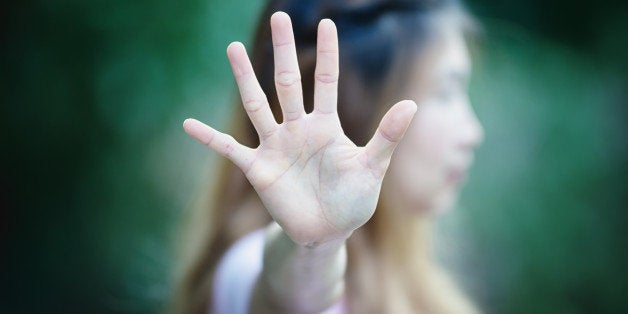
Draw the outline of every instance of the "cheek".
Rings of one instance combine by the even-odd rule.
[[[451,144],[452,134],[451,117],[442,110],[430,108],[426,108],[417,115],[408,129],[404,138],[395,151],[389,174],[392,182],[397,190],[402,192],[407,202],[414,204],[421,204],[425,207],[442,207],[446,203],[450,203],[450,188],[447,184],[447,170]]]
[[[444,169],[444,160],[443,155],[445,151],[441,136],[436,128],[428,122],[430,117],[421,116],[417,115],[405,134],[404,138],[395,151],[391,165],[391,173],[394,177],[400,189],[424,197],[434,193],[442,185]]]
[[[420,162],[430,168],[437,167],[445,161],[449,145],[450,132],[447,123],[450,123],[440,115],[426,108],[422,114],[417,116],[409,128],[403,143],[402,152],[409,157]]]

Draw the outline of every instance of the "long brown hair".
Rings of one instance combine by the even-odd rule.
[[[281,121],[280,107],[274,88],[272,45],[268,20],[274,11],[284,11],[292,17],[304,90],[305,109],[308,113],[312,110],[316,46],[316,25],[323,18],[331,18],[337,25],[339,33],[341,75],[339,84],[338,111],[343,128],[347,136],[358,145],[366,144],[380,118],[387,109],[384,105],[391,104],[408,67],[404,60],[420,58],[434,36],[432,18],[445,10],[458,12],[466,28],[469,20],[457,1],[437,0],[342,1],[320,0],[276,0],[270,2],[262,14],[251,56],[254,67],[277,121]],[[369,222],[355,232],[348,241],[348,265],[346,277],[346,300],[352,313],[474,313],[475,309],[448,278],[431,260],[429,252],[429,221],[420,219],[409,220],[399,211],[393,211],[394,201],[387,199],[385,181],[377,210]],[[249,232],[266,226],[271,220],[243,173],[230,162],[223,160],[218,178],[214,182],[208,198],[201,203],[190,224],[184,225],[189,236],[185,240],[184,254],[181,258],[180,283],[173,305],[173,311],[177,313],[206,313],[211,303],[212,278],[219,259],[230,245]],[[243,144],[255,148],[258,144],[257,135],[239,101],[230,133]]]

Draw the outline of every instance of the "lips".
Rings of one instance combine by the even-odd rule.
[[[459,155],[457,159],[450,160],[449,166],[447,170],[446,177],[447,182],[454,184],[458,184],[462,183],[466,180],[468,175],[468,171],[473,162],[474,158],[473,154],[466,154],[464,155]]]
[[[450,168],[447,173],[447,181],[454,184],[458,184],[464,182],[467,176],[467,169],[465,168]]]

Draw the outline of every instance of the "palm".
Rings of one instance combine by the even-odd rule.
[[[280,128],[259,147],[255,158],[246,174],[274,219],[296,240],[302,243],[321,241],[357,228],[368,220],[373,213],[377,198],[382,175],[366,167],[362,148],[357,147],[341,132],[340,128],[318,116],[307,116],[294,129]]]
[[[319,27],[314,111],[309,114],[304,113],[299,73],[290,21],[286,14],[275,14],[271,20],[275,58],[276,87],[285,122],[278,124],[273,118],[263,93],[256,79],[243,46],[237,42],[229,46],[228,53],[243,100],[244,106],[260,137],[260,147],[253,149],[240,145],[229,136],[219,132],[195,120],[186,120],[184,127],[189,134],[231,160],[243,170],[273,218],[295,242],[306,245],[346,236],[363,224],[372,216],[378,199],[380,186],[395,145],[401,138],[417,106],[410,102],[397,103],[384,117],[376,134],[365,147],[356,147],[343,133],[336,111],[336,95],[338,71],[337,35],[333,23],[328,20],[322,21]]]

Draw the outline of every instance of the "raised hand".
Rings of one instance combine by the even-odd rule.
[[[275,121],[265,95],[256,78],[244,47],[241,43],[233,43],[226,49],[242,99],[243,105],[259,136],[260,144],[257,148],[249,148],[238,143],[229,135],[220,132],[194,119],[187,119],[183,125],[188,134],[218,153],[228,158],[242,170],[259,195],[269,213],[295,243],[305,246],[314,246],[328,241],[347,238],[354,230],[366,223],[374,213],[383,179],[394,149],[403,136],[416,110],[416,105],[411,101],[402,101],[393,106],[382,119],[375,134],[365,147],[357,147],[343,133],[336,110],[338,73],[338,44],[336,28],[331,20],[322,20],[318,27],[317,61],[315,73],[314,111],[308,114],[304,111],[300,74],[291,23],[287,14],[279,12],[271,16],[272,39],[274,48],[275,70],[275,82],[284,120],[280,125]]]

